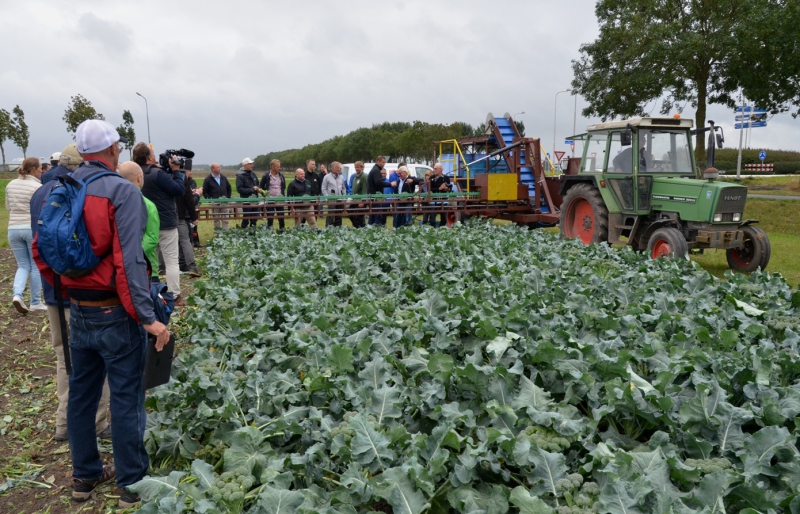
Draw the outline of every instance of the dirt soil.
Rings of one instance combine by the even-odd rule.
[[[50,340],[50,329],[46,311],[32,312],[24,315],[17,312],[11,303],[13,278],[16,270],[16,263],[10,248],[0,248],[0,323],[0,476],[0,513],[58,513],[133,512],[117,508],[116,486],[113,482],[97,489],[91,500],[84,503],[73,502],[70,498],[72,481],[69,444],[54,441],[56,402],[56,358]],[[106,463],[112,463],[111,444],[100,443],[101,452]],[[184,294],[190,293],[193,280],[186,275],[181,275],[181,284]],[[6,490],[4,484],[9,480],[24,479]]]

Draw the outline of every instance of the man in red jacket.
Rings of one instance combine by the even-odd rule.
[[[156,337],[156,350],[160,352],[169,339],[169,333],[165,325],[156,320],[150,293],[150,281],[141,243],[147,220],[147,213],[140,190],[122,176],[103,176],[87,186],[83,215],[93,251],[101,260],[97,267],[82,277],[61,277],[65,292],[71,298],[70,319],[70,345],[73,368],[70,384],[67,425],[73,469],[73,500],[86,502],[97,487],[116,478],[120,496],[119,505],[123,508],[134,507],[139,501],[138,496],[125,488],[144,478],[150,463],[143,441],[146,419],[144,400],[143,376],[148,333]],[[119,136],[113,126],[103,120],[87,120],[76,129],[76,144],[84,162],[73,174],[74,178],[83,179],[96,172],[116,170],[121,149],[118,144]],[[115,466],[103,466],[95,440],[95,419],[104,379],[106,375],[111,393],[112,439]],[[42,276],[53,284],[54,273],[39,257],[38,241],[33,242],[33,254]]]

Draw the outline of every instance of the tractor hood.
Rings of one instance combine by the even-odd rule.
[[[711,182],[697,179],[681,178],[655,177],[653,182],[652,193],[652,207],[660,211],[675,212],[679,213],[682,220],[686,221],[709,222],[714,223],[715,214],[726,214],[721,220],[718,215],[717,223],[734,221],[733,215],[738,213],[740,219],[743,212],[747,194],[747,188],[739,185],[720,182]]]

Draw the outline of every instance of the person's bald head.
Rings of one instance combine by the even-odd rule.
[[[127,161],[118,165],[118,173],[141,189],[143,185],[143,171],[138,163],[131,161]]]

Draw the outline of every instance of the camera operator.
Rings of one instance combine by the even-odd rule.
[[[168,291],[173,292],[176,306],[184,306],[186,301],[180,296],[180,286],[178,217],[176,199],[185,195],[184,175],[180,170],[180,165],[177,159],[172,155],[169,160],[169,171],[165,171],[157,163],[153,150],[146,143],[138,143],[133,150],[133,161],[142,166],[144,177],[144,184],[142,188],[142,194],[156,205],[160,219],[159,250],[165,262],[161,266],[165,268]]]

